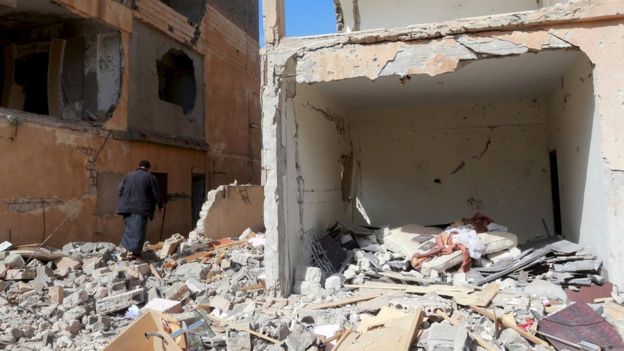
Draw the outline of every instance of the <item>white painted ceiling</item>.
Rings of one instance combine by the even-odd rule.
[[[364,78],[351,79],[313,84],[313,86],[319,88],[324,96],[349,109],[353,109],[430,104],[439,104],[447,102],[482,102],[523,98],[531,98],[549,95],[561,80],[566,71],[580,54],[577,50],[552,50],[509,57],[484,59],[466,64],[455,72],[436,76],[415,75],[402,86],[399,77],[381,77],[374,81]]]

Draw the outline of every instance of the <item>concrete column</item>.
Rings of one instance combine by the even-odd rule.
[[[285,19],[284,0],[263,0],[263,15],[265,39],[266,45],[276,45],[285,35]]]

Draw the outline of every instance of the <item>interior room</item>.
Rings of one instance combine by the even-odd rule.
[[[286,200],[302,203],[299,216],[304,233],[320,232],[338,220],[352,221],[358,224],[395,227],[407,224],[434,226],[445,225],[480,212],[486,214],[518,236],[521,243],[560,234],[568,239],[591,247],[593,251],[604,251],[599,233],[605,225],[602,168],[591,63],[583,53],[575,50],[548,50],[543,52],[482,60],[467,64],[452,73],[435,76],[380,77],[374,81],[364,78],[297,85],[295,95],[287,105],[288,133],[296,135],[290,157],[297,176],[287,179],[287,185],[298,198]]]

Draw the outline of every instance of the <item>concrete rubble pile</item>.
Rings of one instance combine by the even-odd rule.
[[[296,268],[294,294],[285,299],[268,290],[264,281],[264,235],[248,229],[235,239],[210,240],[193,231],[187,238],[177,234],[158,244],[147,244],[143,259],[131,259],[123,250],[110,243],[69,243],[60,250],[33,247],[1,248],[0,297],[0,347],[9,350],[336,350],[540,350],[559,349],[599,350],[604,346],[624,350],[621,334],[624,330],[624,296],[601,275],[601,264],[580,245],[554,238],[519,249],[515,235],[480,214],[442,229],[409,225],[394,229],[365,227],[341,223],[308,240],[311,263]]]

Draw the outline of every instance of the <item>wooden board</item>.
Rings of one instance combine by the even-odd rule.
[[[164,329],[162,322],[164,315],[158,312],[149,310],[138,319],[131,324],[114,338],[104,349],[104,351],[136,350],[147,351],[183,351]],[[159,333],[164,338],[154,337],[146,338],[144,333]]]
[[[390,319],[378,328],[370,330],[356,338],[352,338],[351,335],[347,338],[340,349],[340,351],[375,351],[379,350],[408,351],[415,339],[421,323],[423,315],[422,309],[416,310],[416,312],[400,318]]]
[[[458,304],[466,306],[473,305],[480,307],[484,307],[488,306],[494,297],[499,293],[500,285],[496,283],[491,283],[481,290],[482,291],[475,292],[466,296],[459,296],[454,299]]]
[[[382,295],[379,293],[374,293],[376,294],[371,294],[356,296],[352,298],[343,299],[331,302],[326,303],[312,304],[306,306],[305,309],[308,310],[313,310],[333,308],[351,304],[363,301],[371,300]]]
[[[433,293],[437,293],[438,295],[450,297],[465,297],[469,294],[474,291],[474,289],[462,287],[458,287],[446,285],[432,285],[424,286],[406,285],[386,283],[367,283],[363,285],[344,285],[348,288],[368,289],[397,290],[404,291],[408,293],[422,294]]]

